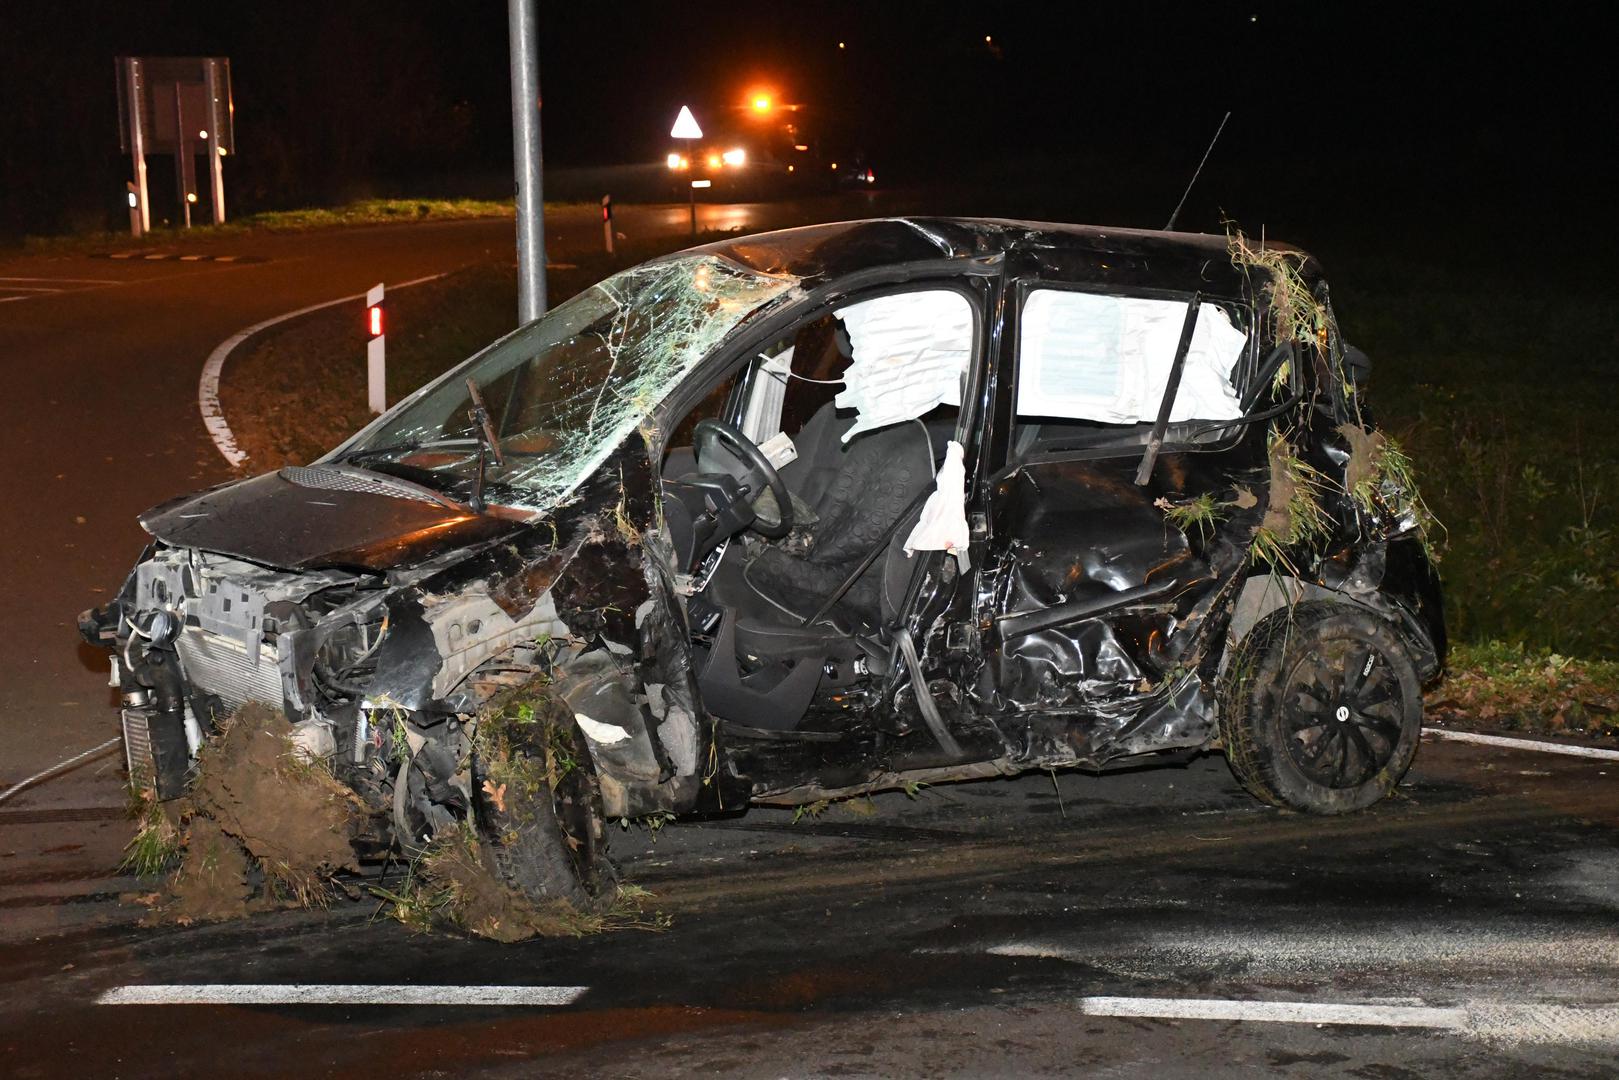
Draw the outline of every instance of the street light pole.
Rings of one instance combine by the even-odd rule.
[[[541,104],[534,0],[508,0],[509,36],[513,123],[514,169],[516,186],[519,299],[519,323],[526,323],[541,316],[547,307],[543,226],[543,199],[540,115]]]

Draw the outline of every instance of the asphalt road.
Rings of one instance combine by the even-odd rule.
[[[865,815],[841,806],[795,823],[787,811],[614,835],[627,878],[651,889],[671,928],[505,947],[447,936],[413,937],[362,900],[213,927],[138,927],[139,909],[118,899],[141,885],[114,869],[132,826],[121,816],[118,761],[109,757],[0,806],[0,1074],[8,1076],[310,1075],[825,1076],[963,1075],[1614,1076],[1619,1032],[1619,764],[1429,743],[1400,799],[1350,819],[1312,820],[1260,807],[1236,789],[1217,756],[1181,767],[1103,776],[1042,776],[879,797]],[[243,237],[181,249],[236,261],[120,260],[82,256],[0,258],[0,420],[8,452],[0,542],[0,786],[117,732],[101,654],[77,648],[74,615],[116,589],[143,542],[134,515],[166,497],[228,476],[196,412],[196,377],[209,350],[242,327],[303,305],[484,260],[511,259],[509,220]],[[100,1005],[97,997],[121,987],[210,984],[537,987],[562,1005]],[[753,228],[878,212],[830,199],[810,205],[704,207],[704,226]],[[553,259],[598,242],[598,220],[588,207],[551,217]],[[684,207],[619,208],[619,229],[633,235],[684,229]],[[1197,1012],[1238,1019],[1105,1015],[1122,1011]]]
[[[12,810],[0,813],[0,912],[0,1055],[7,1076],[731,1076],[1321,1076],[1375,1078],[1509,1076],[1612,1077],[1619,1044],[1619,809],[1612,795],[1619,765],[1430,742],[1398,799],[1347,819],[1313,819],[1261,807],[1235,788],[1220,758],[1125,774],[1040,776],[880,796],[861,813],[835,806],[814,820],[768,809],[730,820],[615,833],[615,853],[629,879],[652,889],[669,928],[503,946],[446,935],[414,936],[363,901],[209,927],[137,927],[138,910],[116,899],[138,883],[106,875],[128,823]],[[449,996],[534,986],[572,1000],[512,1006],[421,1004],[318,1005],[97,1005],[100,996],[214,984],[472,986]],[[1190,1000],[1304,1016],[1304,1022],[1097,1015],[1120,1007],[1163,998],[1182,1013]],[[1317,1022],[1308,1009],[1418,1010],[1416,1023]]]

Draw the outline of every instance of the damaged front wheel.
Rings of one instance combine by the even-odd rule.
[[[1306,812],[1328,814],[1351,812],[1371,805],[1393,791],[1411,763],[1419,740],[1423,706],[1420,679],[1406,647],[1390,623],[1363,609],[1332,603],[1308,603],[1278,610],[1263,618],[1237,646],[1228,666],[1221,697],[1221,722],[1229,768],[1248,791],[1266,802]]]
[[[600,792],[587,745],[566,707],[553,702],[538,715],[529,706],[526,719],[512,719],[480,739],[472,761],[477,829],[502,880],[535,904],[561,900],[582,908],[594,907],[611,881]]]

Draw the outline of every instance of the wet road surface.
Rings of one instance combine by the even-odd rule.
[[[614,833],[614,851],[628,879],[652,890],[670,928],[503,946],[445,935],[414,936],[363,901],[209,927],[138,928],[139,911],[115,900],[138,883],[105,874],[130,826],[93,815],[0,813],[0,1001],[0,1051],[11,1076],[202,1074],[376,1076],[972,1076],[1005,1075],[1612,1076],[1619,1036],[1619,765],[1429,741],[1399,798],[1358,816],[1317,820],[1261,807],[1238,790],[1217,755],[1180,767],[1104,775],[1058,774],[893,794],[793,821],[791,811],[757,810],[741,818]],[[522,987],[564,991],[561,1005],[96,1005],[98,996],[118,988],[213,984]],[[1108,999],[1225,1002],[1224,1008],[1345,1005],[1443,1016],[1414,1026],[1097,1015]]]

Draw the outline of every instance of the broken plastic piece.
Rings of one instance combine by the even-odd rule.
[[[970,567],[968,547],[970,540],[965,511],[965,480],[964,447],[953,439],[948,443],[945,459],[938,472],[935,489],[924,505],[919,518],[904,545],[907,556],[917,551],[943,550],[955,555],[960,570],[964,572]]]
[[[973,342],[973,316],[970,304],[963,295],[946,289],[882,296],[834,312],[848,330],[853,358],[844,376],[845,388],[835,399],[836,407],[857,409],[859,418],[842,437],[844,444],[861,432],[920,417],[942,404],[960,406],[961,383]]]
[[[1152,421],[1163,395],[1186,310],[1186,301],[1115,296],[1041,288],[1030,295],[1023,308],[1017,412],[1021,416],[1057,417],[1126,424]],[[1169,421],[1238,419],[1243,412],[1230,375],[1246,343],[1246,333],[1232,325],[1229,315],[1215,303],[1202,304]]]

